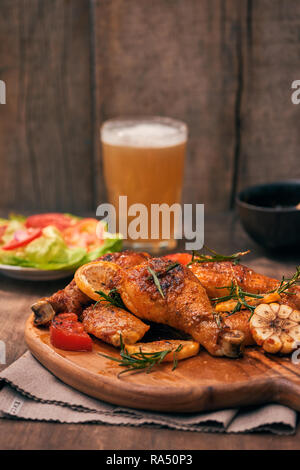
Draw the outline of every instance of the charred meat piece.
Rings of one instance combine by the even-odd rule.
[[[244,338],[243,345],[247,346],[255,344],[255,342],[252,336],[250,329],[250,322],[249,322],[252,312],[248,310],[242,310],[237,312],[233,315],[229,315],[226,313],[221,314],[221,322],[222,326],[225,330],[229,330],[240,331],[244,334]]]
[[[127,269],[136,265],[140,264],[151,257],[147,252],[133,252],[128,250],[121,252],[117,252],[111,253],[104,255],[97,259],[97,260],[113,262],[119,266],[123,269]]]
[[[69,312],[73,312],[80,316],[84,308],[92,303],[92,300],[82,292],[77,286],[74,280],[63,289],[55,293],[50,297],[42,299],[31,307],[34,313],[35,318],[34,321],[36,325],[45,325],[49,323],[56,313]],[[118,265],[124,269],[134,266],[143,262],[151,256],[146,253],[137,253],[129,251],[122,252],[119,252],[107,254],[100,257],[99,260],[110,261]]]
[[[235,265],[229,261],[224,261],[222,262],[192,263],[189,268],[199,280],[207,292],[209,297],[212,298],[224,296],[228,294],[229,290],[226,286],[230,286],[232,281],[234,281],[247,292],[254,293],[264,293],[278,287],[278,281],[259,274],[247,267],[239,264]]]
[[[53,319],[56,313],[71,312],[79,315],[82,313],[82,309],[91,304],[91,299],[81,292],[73,279],[65,288],[57,292],[50,297],[42,299],[31,306],[34,313],[34,323],[37,325],[46,325]]]
[[[126,344],[133,344],[140,340],[149,329],[151,328],[133,315],[122,309],[114,306],[106,302],[99,302],[99,303],[84,310],[82,316],[82,321],[85,331],[114,346],[119,347],[120,345],[120,335],[122,335],[122,341]]]
[[[175,266],[172,270],[168,270],[171,261],[161,258],[152,258],[142,264],[127,270],[122,277],[119,289],[124,303],[130,311],[140,318],[169,325],[191,335],[193,339],[202,345],[213,355],[235,357],[239,355],[244,339],[244,334],[239,331],[219,328],[215,320],[213,309],[205,290],[190,269],[182,265]],[[159,282],[160,290],[158,285],[150,271],[154,272]]]
[[[206,290],[209,297],[214,298],[224,296],[228,294],[229,290],[226,286],[230,286],[232,281],[236,282],[244,291],[257,294],[264,294],[278,288],[280,284],[278,280],[258,273],[251,269],[241,264],[236,265],[228,260],[221,262],[192,263],[189,268],[198,279]],[[283,294],[281,303],[289,305],[292,307],[300,309],[300,286],[294,286],[289,289],[289,293],[293,293],[293,295]]]
[[[91,303],[91,299],[84,294],[80,290],[73,279],[70,284],[67,285],[66,288],[53,294],[48,300],[48,301],[52,306],[56,313],[67,312],[72,312],[80,316],[83,308],[87,306]]]

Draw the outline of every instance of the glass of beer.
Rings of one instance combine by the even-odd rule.
[[[187,136],[187,126],[182,122],[174,119],[163,117],[146,117],[144,118],[118,118],[107,121],[101,127],[101,136],[103,157],[104,173],[109,202],[115,207],[117,218],[117,230],[123,234],[124,240],[124,245],[133,249],[144,249],[156,254],[162,249],[172,249],[176,247],[176,234],[182,222],[180,216],[184,165]]]

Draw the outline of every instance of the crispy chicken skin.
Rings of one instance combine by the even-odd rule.
[[[160,258],[152,258],[141,264],[127,270],[121,278],[119,289],[123,300],[128,309],[140,318],[169,325],[191,335],[193,339],[205,347],[211,354],[220,356],[225,355],[234,357],[239,354],[239,350],[245,336],[241,333],[236,331],[219,330],[213,315],[213,310],[205,290],[189,268],[179,265],[165,274],[162,274],[170,264],[168,260]],[[164,298],[161,295],[147,267],[152,269],[158,276]]]
[[[133,344],[140,340],[149,329],[150,327],[134,316],[122,309],[105,302],[93,305],[84,310],[82,316],[82,322],[86,332],[92,334],[98,338],[117,347],[120,347],[120,334],[122,335],[122,339],[125,344]]]
[[[251,315],[250,311],[246,309],[229,316],[225,313],[221,315],[222,319],[222,326],[231,330],[236,330],[241,331],[244,335],[243,346],[247,346],[255,344],[255,342],[252,336],[250,329],[250,325],[249,320]]]
[[[91,303],[91,299],[84,294],[77,286],[74,279],[63,289],[57,292],[52,295],[48,300],[51,304],[54,309],[56,313],[65,312],[72,312],[77,314],[81,313],[83,308]]]
[[[229,261],[225,261],[221,262],[195,263],[189,266],[189,268],[198,279],[206,290],[209,297],[210,298],[220,297],[228,294],[228,288],[220,289],[220,287],[226,286],[230,286],[232,281],[236,281],[239,286],[245,291],[250,293],[263,294],[275,289],[279,286],[280,282],[277,280],[261,274],[257,273],[251,269],[243,265],[239,264],[236,265]],[[296,295],[282,295],[282,300],[281,302],[295,308],[300,308],[300,286],[295,286],[288,291]]]
[[[209,297],[211,298],[220,297],[228,294],[228,289],[225,287],[224,289],[220,289],[220,287],[226,286],[230,286],[232,281],[236,281],[245,291],[252,293],[264,293],[277,287],[278,281],[257,273],[251,269],[243,265],[238,264],[236,265],[229,261],[224,261],[222,262],[192,263],[189,268],[198,279],[206,290]]]
[[[68,312],[72,312],[80,316],[82,309],[91,304],[91,299],[81,292],[73,279],[64,289],[58,291],[48,298],[44,298],[32,305],[32,309],[35,315],[34,322],[37,325],[46,324],[50,322],[56,313]]]
[[[123,269],[127,269],[136,265],[140,264],[151,257],[147,252],[133,252],[129,250],[125,250],[125,251],[106,254],[97,259],[98,260],[113,262],[119,266]]]
[[[47,298],[44,298],[37,302],[31,307],[35,315],[34,324],[39,325],[46,324],[50,322],[56,313],[68,312],[72,312],[78,315],[82,313],[83,308],[91,304],[92,300],[80,291],[73,279],[65,288],[55,293],[51,296]],[[101,256],[98,260],[108,261],[113,262],[124,269],[127,269],[143,262],[151,256],[146,253],[139,253],[128,251],[112,253]]]

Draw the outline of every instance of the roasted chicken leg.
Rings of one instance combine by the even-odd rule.
[[[217,326],[214,316],[212,306],[203,287],[191,270],[179,264],[169,271],[170,261],[162,258],[152,258],[137,266],[128,269],[121,279],[118,289],[127,308],[140,318],[168,325],[183,331],[191,335],[193,339],[201,344],[213,355],[235,357],[239,355],[244,338],[244,334],[237,330],[221,329]],[[159,281],[161,292],[157,285],[157,278]]]
[[[67,312],[72,312],[80,316],[83,310],[92,303],[92,299],[83,293],[77,286],[73,279],[65,288],[55,293],[51,296],[47,298],[44,298],[32,305],[32,309],[35,315],[34,322],[37,325],[48,324],[53,318],[56,313]],[[125,269],[127,269],[141,263],[150,257],[150,255],[146,253],[137,253],[129,251],[125,251],[123,252],[109,253],[99,258],[99,260],[112,262]]]
[[[188,267],[198,279],[206,290],[210,299],[227,295],[232,281],[236,282],[244,290],[251,293],[265,293],[276,288],[279,284],[277,280],[268,277],[257,273],[245,266],[240,264],[235,264],[229,261],[224,261],[220,262],[213,262],[199,263],[195,262]]]
[[[229,290],[226,286],[230,286],[232,282],[236,282],[244,291],[257,294],[264,294],[278,288],[280,284],[278,280],[258,273],[243,265],[239,264],[236,265],[228,260],[221,262],[217,262],[195,263],[191,264],[189,268],[195,275],[207,291],[209,298],[217,298],[228,294]],[[232,329],[237,329],[245,334],[245,345],[255,344],[250,331],[249,319],[252,313],[248,310],[243,310],[230,316],[223,314],[222,316],[223,324]],[[281,294],[281,303],[297,309],[300,308],[300,286],[294,286],[287,291],[294,295],[285,294]]]
[[[235,264],[229,261],[216,262],[196,263],[191,264],[189,268],[198,279],[206,290],[209,298],[214,298],[223,296],[228,294],[231,283],[235,282],[246,292],[258,294],[264,294],[278,288],[280,284],[278,280],[258,273],[251,269],[241,264]],[[294,295],[283,294],[281,303],[300,309],[300,286],[294,286],[287,291]]]

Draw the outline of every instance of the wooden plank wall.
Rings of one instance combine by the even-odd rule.
[[[90,40],[89,9],[87,0],[0,0],[0,71],[1,79],[5,80],[7,89],[7,104],[0,107],[0,137],[1,199],[0,206],[7,209],[24,210],[84,210],[93,206],[93,180],[92,121],[91,113]]]
[[[36,211],[47,210],[92,211],[106,197],[101,168],[101,151],[99,143],[99,126],[103,120],[117,115],[144,114],[168,115],[187,121],[190,135],[186,168],[184,202],[204,202],[209,210],[226,210],[233,204],[236,191],[242,187],[257,182],[300,176],[299,161],[299,128],[300,108],[291,103],[291,82],[300,78],[300,3],[293,0],[150,0],[0,0],[0,78],[7,84],[7,105],[0,105],[0,169],[1,173],[0,210]]]

